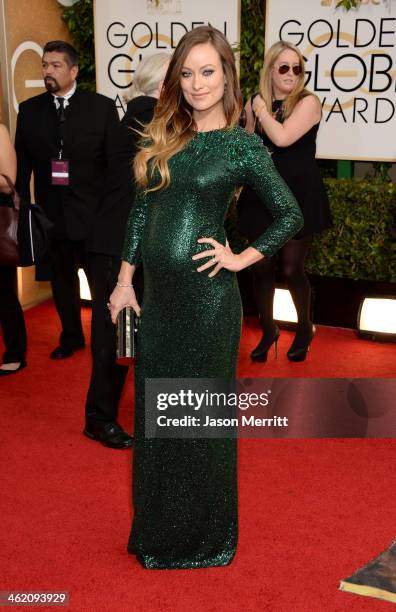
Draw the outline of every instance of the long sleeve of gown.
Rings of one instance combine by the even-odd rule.
[[[244,133],[247,135],[241,139],[242,149],[239,153],[239,162],[242,167],[242,183],[247,184],[255,191],[262,201],[264,206],[268,208],[274,220],[270,226],[250,245],[267,257],[271,257],[303,227],[304,221],[299,205],[286,184],[277,171],[267,150],[257,136]]]
[[[146,220],[146,213],[147,201],[145,193],[140,189],[136,189],[135,201],[130,212],[126,228],[122,255],[122,259],[130,264],[137,265],[140,263],[141,255],[141,243],[142,235]]]

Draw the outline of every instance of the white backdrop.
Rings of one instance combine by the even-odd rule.
[[[367,0],[359,8],[347,12],[341,8],[335,9],[338,0],[267,0],[266,31],[266,49],[279,39],[287,40],[297,45],[306,59],[306,68],[308,76],[307,87],[317,94],[323,105],[323,119],[318,138],[318,157],[338,159],[396,161],[396,92],[395,87],[396,65],[396,0]]]
[[[188,31],[200,25],[210,24],[224,33],[232,45],[239,43],[240,0],[94,0],[94,17],[97,91],[114,99],[121,115],[125,108],[124,95],[130,86],[134,71],[142,57],[158,52],[165,51],[172,52],[181,37]]]

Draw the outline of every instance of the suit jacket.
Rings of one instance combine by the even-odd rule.
[[[66,119],[62,126],[63,140],[63,159],[69,160],[70,170],[70,186],[51,186],[51,159],[58,159],[60,144],[60,127],[52,94],[46,92],[20,103],[15,142],[18,160],[17,187],[24,200],[30,201],[30,181],[32,170],[34,175],[34,192],[35,202],[41,205],[48,216],[55,223],[55,237],[76,240],[86,239],[90,233],[98,203],[103,191],[105,176],[111,154],[114,135],[119,123],[116,109],[113,101],[99,94],[83,91],[78,88],[69,101],[69,106],[65,109]]]
[[[88,250],[94,253],[117,256],[121,256],[126,225],[130,211],[134,201],[135,191],[132,168],[132,163],[140,137],[132,128],[142,130],[142,124],[148,124],[152,119],[157,99],[149,96],[140,96],[133,99],[128,103],[126,112],[119,126],[111,160],[108,171],[104,195],[100,203],[95,220],[92,234],[88,242]]]

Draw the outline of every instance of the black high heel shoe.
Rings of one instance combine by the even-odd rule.
[[[297,334],[290,348],[287,353],[288,361],[297,362],[301,362],[305,360],[310,347],[312,341],[316,331],[315,325],[311,324],[311,328],[306,338],[301,343],[297,338]]]
[[[267,358],[268,352],[273,343],[275,346],[275,359],[277,359],[277,344],[280,334],[279,328],[275,325],[274,333],[271,337],[267,337],[264,333],[262,338],[256,348],[252,351],[250,356],[252,361],[259,362],[266,362]]]

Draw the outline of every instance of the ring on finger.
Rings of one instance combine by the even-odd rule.
[[[212,263],[217,263],[217,258],[215,257],[212,258]]]

